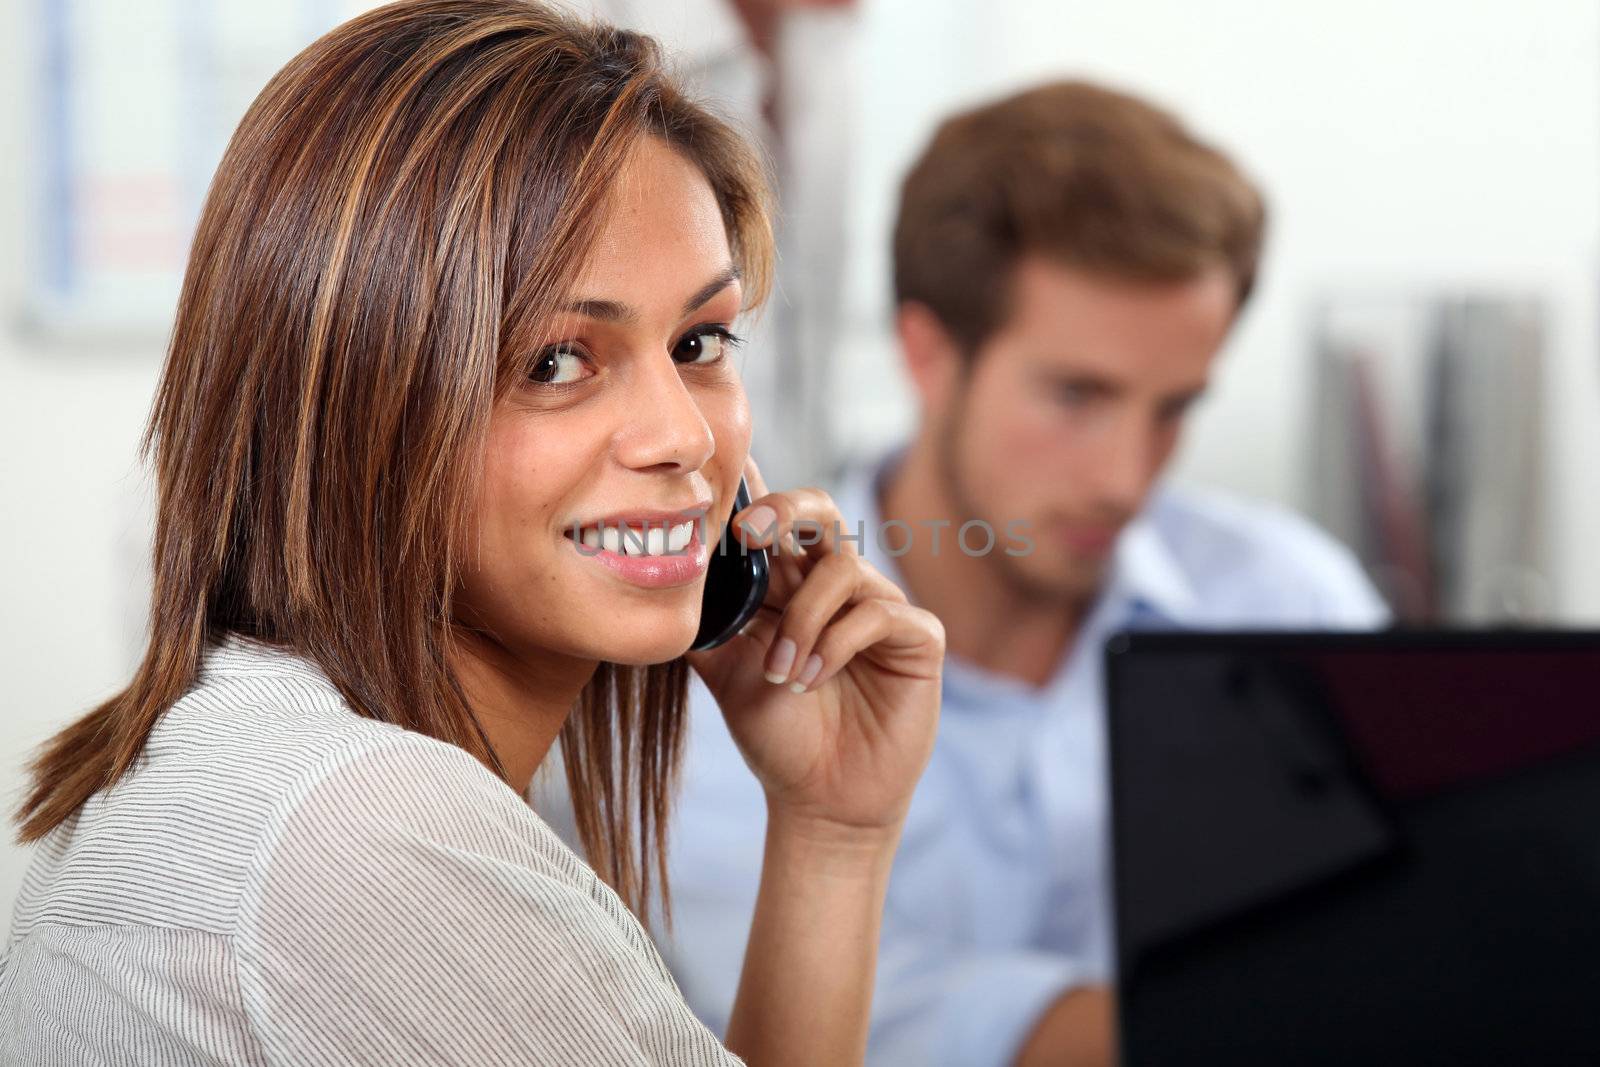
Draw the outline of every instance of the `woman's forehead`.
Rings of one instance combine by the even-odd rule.
[[[664,246],[702,247],[708,250],[725,252],[728,246],[722,211],[714,190],[701,168],[681,151],[658,138],[651,136],[639,138],[602,202],[600,242],[605,251],[625,259],[643,242]]]
[[[603,318],[626,318],[610,305],[633,306],[666,301],[686,302],[715,280],[717,291],[738,281],[720,206],[708,180],[692,160],[654,137],[641,139],[603,203],[600,230],[564,299],[569,307],[586,303]]]

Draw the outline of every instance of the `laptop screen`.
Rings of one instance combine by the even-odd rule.
[[[1128,1067],[1162,1064],[1600,1064],[1600,633],[1400,632],[1372,634],[1123,634],[1107,643],[1108,742],[1121,1042]]]

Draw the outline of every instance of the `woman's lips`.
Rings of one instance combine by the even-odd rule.
[[[635,554],[582,544],[573,538],[570,527],[563,537],[581,557],[608,568],[611,572],[631,584],[644,588],[669,588],[691,583],[705,573],[710,558],[701,534],[701,522],[692,522],[688,543],[680,550],[663,552],[659,554]],[[625,542],[630,548],[639,543],[635,538]],[[630,536],[625,530],[621,536]]]

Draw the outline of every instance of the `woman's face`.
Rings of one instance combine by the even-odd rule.
[[[560,315],[529,354],[532,371],[492,413],[477,524],[477,557],[468,561],[461,597],[462,615],[520,659],[557,655],[639,665],[667,661],[688,650],[698,626],[706,560],[729,516],[750,441],[749,411],[729,333],[742,298],[717,200],[698,168],[664,141],[645,137],[613,190],[601,234]],[[680,549],[686,523],[694,539]]]

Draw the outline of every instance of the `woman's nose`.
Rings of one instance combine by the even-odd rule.
[[[709,461],[715,450],[715,437],[697,399],[680,374],[676,363],[667,355],[639,360],[625,404],[625,426],[618,439],[618,459],[628,467],[639,470],[662,468],[687,471],[698,470]]]

